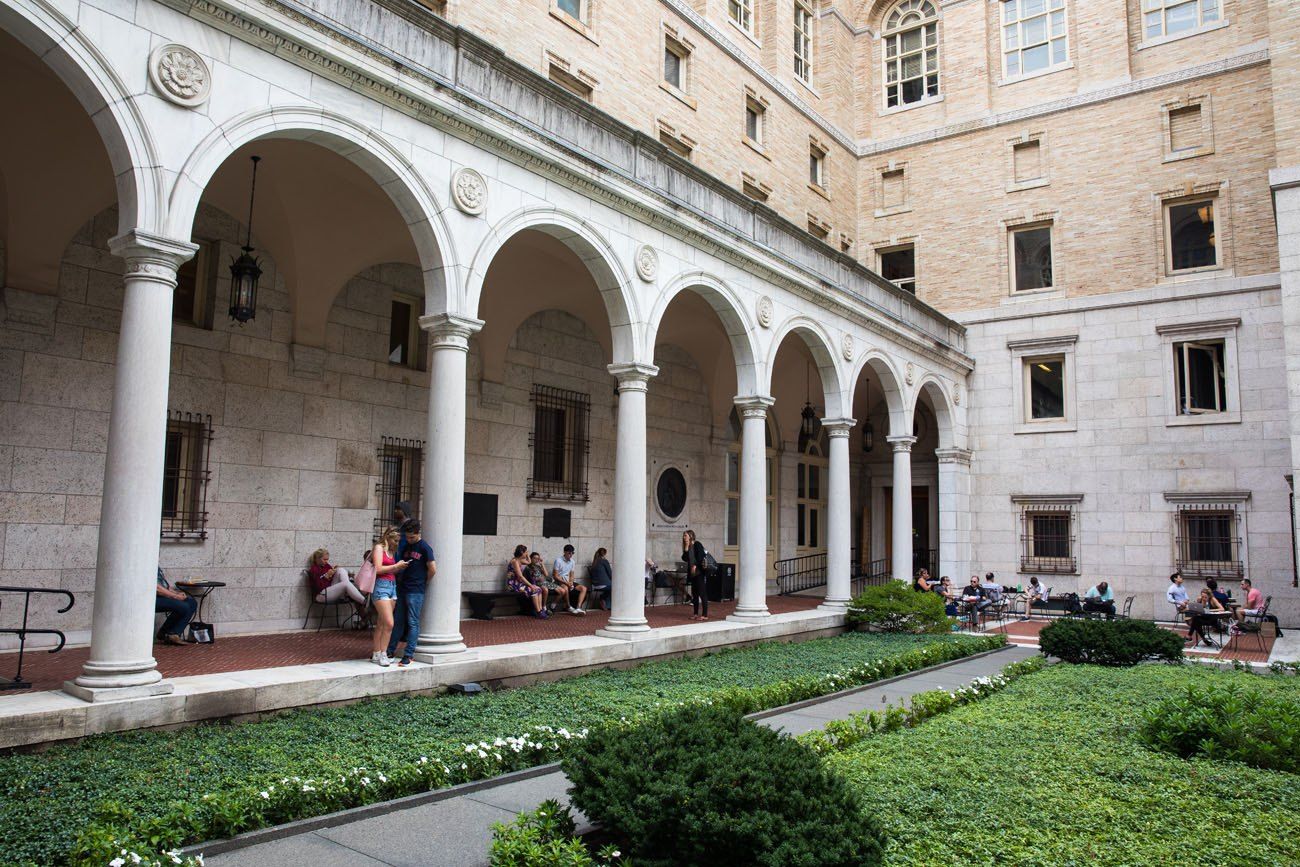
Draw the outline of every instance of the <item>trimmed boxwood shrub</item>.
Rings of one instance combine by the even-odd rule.
[[[916,591],[902,582],[891,581],[883,585],[867,587],[862,593],[852,599],[846,621],[851,625],[864,625],[880,632],[929,633],[945,633],[951,630],[951,621],[945,613],[943,598],[936,593]]]
[[[1139,733],[1143,741],[1153,748],[1186,758],[1198,757],[1242,762],[1263,769],[1300,773],[1300,702],[1284,696],[1266,694],[1257,689],[1242,688],[1236,683],[1192,686],[1144,711]]]
[[[840,777],[826,770],[811,748],[743,718],[734,710],[713,705],[693,705],[668,713],[632,728],[614,727],[593,733],[585,755],[568,754],[561,763],[572,784],[572,802],[616,837],[626,840],[628,852],[642,867],[706,864],[722,867],[864,867],[881,862],[883,849],[881,831]]]
[[[1047,625],[1039,635],[1040,647],[1043,653],[1069,663],[1082,663],[1109,666],[1130,666],[1146,660],[1179,661],[1183,658],[1183,638],[1172,631],[1157,626],[1149,621],[1135,620],[1099,620],[1064,618]]]

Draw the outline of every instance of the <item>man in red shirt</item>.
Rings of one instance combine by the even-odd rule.
[[[1243,620],[1246,615],[1255,615],[1263,606],[1263,593],[1258,589],[1253,587],[1251,579],[1246,578],[1241,581],[1240,587],[1243,592],[1245,604],[1235,610],[1234,615],[1239,622]]]

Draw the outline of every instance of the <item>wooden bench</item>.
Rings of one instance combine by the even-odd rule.
[[[461,591],[471,607],[471,615],[472,619],[489,620],[493,619],[492,611],[499,600],[512,599],[516,600],[519,606],[519,613],[525,615],[532,615],[535,611],[531,598],[523,594],[507,591],[484,592],[478,591]]]

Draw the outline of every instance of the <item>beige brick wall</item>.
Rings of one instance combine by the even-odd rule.
[[[595,105],[656,137],[663,123],[697,142],[692,161],[737,188],[744,174],[771,188],[770,205],[799,226],[811,215],[831,225],[831,243],[842,233],[857,240],[851,253],[874,268],[874,246],[916,239],[921,297],[945,311],[998,303],[1007,296],[1006,239],[1000,221],[1041,213],[1055,215],[1054,259],[1064,295],[1091,294],[1153,285],[1165,277],[1157,192],[1220,182],[1224,271],[1238,276],[1276,271],[1276,244],[1266,177],[1270,167],[1300,163],[1296,116],[1300,115],[1300,10],[1292,0],[1220,0],[1222,25],[1156,45],[1144,39],[1140,0],[1067,0],[1069,63],[1048,74],[1004,82],[999,2],[958,2],[939,5],[941,100],[895,111],[884,108],[881,29],[893,2],[818,2],[812,87],[797,82],[793,69],[793,0],[754,0],[755,32],[751,38],[729,21],[727,0],[693,0],[688,5],[749,61],[779,80],[830,125],[864,149],[863,157],[837,143],[830,131],[772,88],[664,0],[592,1],[588,26],[574,26],[547,0],[489,4],[450,0],[448,16],[544,74],[555,57],[595,83]],[[1214,135],[1213,153],[1180,161],[1165,160],[1163,106],[1173,100],[1206,97]],[[1270,63],[1180,81],[1165,87],[1066,109],[1062,102],[1237,56],[1269,46]],[[1034,189],[1007,192],[1012,137],[1042,135],[1051,183]],[[686,100],[660,86],[664,29],[669,29],[692,47]],[[908,206],[879,217],[879,171],[891,161],[907,166]],[[766,141],[760,153],[745,142],[742,129],[746,89],[766,103]],[[825,195],[808,185],[807,153],[812,139],[828,146]],[[1275,142],[1274,123],[1287,131]],[[904,140],[937,139],[903,147]],[[1054,102],[1061,110],[1039,112]]]

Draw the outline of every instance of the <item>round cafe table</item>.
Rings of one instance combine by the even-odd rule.
[[[204,601],[215,589],[227,586],[225,582],[215,581],[177,581],[174,586],[193,598],[197,600],[196,613],[191,622],[207,623],[203,616]],[[212,641],[215,643],[215,633]]]

